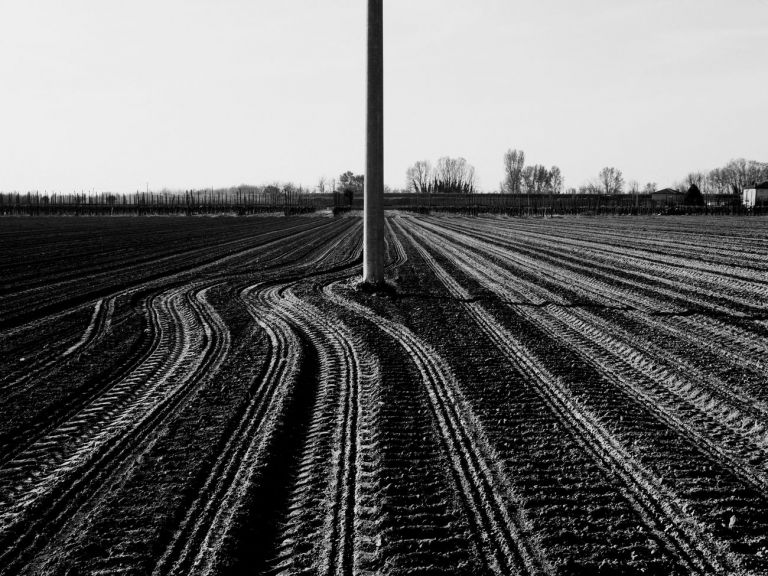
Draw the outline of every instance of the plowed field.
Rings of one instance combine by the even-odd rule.
[[[0,574],[213,574],[568,574],[768,574],[768,227],[763,219],[712,218],[530,219],[390,216],[387,220],[387,274],[393,290],[373,294],[357,285],[361,264],[362,219],[292,218],[6,219],[0,232]]]

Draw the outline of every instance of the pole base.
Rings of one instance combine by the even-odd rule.
[[[355,284],[355,289],[367,294],[384,294],[392,296],[397,296],[397,290],[395,286],[385,280],[377,282],[371,282],[361,279]]]

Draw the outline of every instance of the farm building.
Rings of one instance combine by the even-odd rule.
[[[651,198],[655,204],[667,205],[672,204],[676,205],[683,203],[684,193],[672,188],[667,188],[651,193]]]
[[[759,206],[768,204],[768,180],[751,188],[743,189],[743,205],[748,208],[753,208],[757,205]]]

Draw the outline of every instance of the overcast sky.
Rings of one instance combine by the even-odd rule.
[[[359,0],[0,0],[0,190],[106,190],[124,192],[145,188],[196,188],[289,181],[309,185],[347,170],[364,171],[365,1]],[[608,164],[623,170],[625,178],[667,185],[692,170],[713,168],[739,156],[768,162],[768,0],[385,0],[385,173],[388,186],[403,187],[406,168],[416,160],[462,155],[476,166],[481,188],[496,191],[503,176],[502,159],[507,148],[524,149],[528,162],[561,166],[568,186],[579,186]]]

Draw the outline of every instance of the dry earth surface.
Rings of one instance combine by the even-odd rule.
[[[334,574],[713,574],[768,574],[768,228],[764,219],[682,217],[526,219],[390,216],[387,220],[387,271],[392,290],[374,293],[358,287],[363,222],[358,218],[72,218],[4,219],[0,235],[0,574]]]

